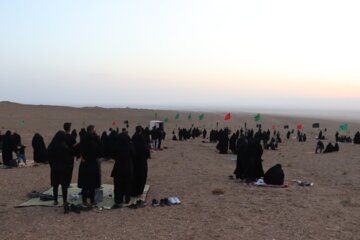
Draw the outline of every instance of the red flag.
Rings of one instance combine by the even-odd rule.
[[[116,122],[114,120],[112,123],[112,126],[116,126]]]
[[[231,118],[231,114],[229,113],[225,115],[224,120],[225,121],[232,119]]]
[[[302,124],[298,124],[297,127],[298,130],[302,129]]]
[[[272,129],[275,130],[276,128],[276,126],[274,125],[272,125]]]

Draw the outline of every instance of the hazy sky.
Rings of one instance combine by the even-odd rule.
[[[360,102],[360,22],[360,1],[331,1],[327,0],[279,1],[273,0],[255,1],[169,0],[107,1],[73,0],[51,1],[45,0],[11,1],[0,1],[0,83],[1,99],[25,103],[73,105],[168,106],[235,107],[282,107],[358,109]]]

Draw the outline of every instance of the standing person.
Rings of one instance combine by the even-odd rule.
[[[46,146],[44,142],[43,137],[38,133],[37,133],[33,136],[32,141],[33,153],[34,161],[37,163],[45,163],[47,162],[46,157]]]
[[[86,132],[83,136],[78,147],[79,152],[81,156],[81,162],[79,167],[78,182],[78,187],[82,189],[82,199],[84,205],[88,205],[87,199],[91,199],[90,200],[91,205],[95,205],[95,189],[99,188],[101,184],[100,169],[99,163],[99,159],[102,155],[101,141],[95,130],[95,126],[89,125]]]
[[[15,147],[13,142],[13,138],[11,132],[12,131],[6,131],[6,132],[3,138],[2,151],[2,156],[3,164],[7,166],[17,166],[16,161],[13,161],[13,152]]]
[[[135,150],[134,169],[134,178],[132,192],[132,196],[137,196],[142,195],[147,179],[148,167],[147,160],[150,156],[150,152],[147,144],[146,137],[143,133],[142,131],[142,127],[137,125],[136,130],[136,131],[132,138],[132,141],[134,145]]]
[[[53,187],[54,205],[58,205],[58,188],[60,184],[62,188],[62,192],[64,207],[64,213],[69,213],[69,205],[67,201],[67,190],[69,186],[71,181],[71,177],[67,174],[69,170],[70,165],[68,161],[69,161],[71,155],[71,151],[69,147],[66,143],[66,134],[62,131],[58,131],[52,140],[48,147],[47,151],[47,155],[51,169],[51,184]]]
[[[152,141],[152,147],[153,149],[157,149],[158,145],[157,132],[156,126],[154,126],[150,132]]]
[[[207,132],[205,128],[202,133],[203,135],[203,139],[205,139],[207,135]]]
[[[122,133],[117,136],[114,146],[113,157],[115,159],[115,163],[110,177],[113,177],[114,183],[114,187],[115,207],[123,203],[124,197],[125,195],[125,203],[128,204],[130,200],[133,180],[133,161],[135,153],[132,145],[129,140],[128,136]]]
[[[69,165],[68,169],[67,167],[68,172],[66,173],[71,182],[74,165],[74,158],[75,152],[74,147],[76,143],[76,137],[77,135],[75,130],[75,133],[71,133],[71,124],[70,122],[66,122],[63,124],[63,128],[66,134],[66,140],[65,138],[66,143],[71,151],[74,153],[68,156],[70,158],[66,161]]]

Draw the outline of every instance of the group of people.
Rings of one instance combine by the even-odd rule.
[[[192,138],[197,138],[201,136],[202,135],[205,140],[207,132],[205,128],[202,132],[198,127],[193,127],[192,125],[192,127],[188,129],[184,128],[178,128],[178,137],[177,137],[174,129],[172,133],[173,135],[172,140],[175,141],[184,141],[188,140]]]
[[[9,130],[3,135],[2,135],[0,131],[0,146],[2,154],[2,161],[5,166],[13,167],[18,165],[22,161],[25,165],[26,163],[25,147],[22,143],[21,140],[21,136],[17,133],[15,132],[13,133]],[[16,159],[12,158],[14,153],[16,154]]]
[[[79,133],[81,141],[77,142],[77,135],[74,131],[70,134],[71,128],[71,123],[64,123],[64,129],[57,132],[53,138],[47,149],[47,159],[50,165],[51,171],[51,184],[53,188],[54,204],[58,204],[58,188],[61,184],[65,212],[69,212],[69,205],[67,201],[67,190],[71,182],[74,165],[74,159],[80,159],[78,179],[78,187],[82,189],[82,200],[84,205],[95,205],[95,190],[101,187],[101,175],[100,160],[104,155],[104,146],[99,136],[96,132],[95,126],[89,125],[86,130],[82,129]],[[150,156],[149,144],[141,126],[137,126],[135,134],[131,138],[126,131],[119,132],[114,130],[111,133],[114,138],[111,144],[110,157],[116,160],[111,174],[114,182],[114,200],[116,205],[129,202],[132,196],[136,197],[142,194],[146,183],[148,170],[147,160]]]
[[[327,153],[338,152],[339,150],[339,146],[337,142],[334,145],[330,142],[327,144],[326,149],[324,143],[320,140],[319,140],[316,145],[315,152],[315,154],[322,153]]]
[[[232,132],[228,128],[217,130],[211,130],[210,134],[211,138],[210,142],[218,142],[216,147],[219,151],[219,153],[223,154],[227,154],[229,150],[234,154],[237,154],[237,143],[240,137],[245,135],[248,136],[253,136],[257,139],[264,149],[272,150],[276,150],[278,148],[278,144],[283,142],[282,141],[279,131],[274,130],[272,137],[270,130],[264,131],[262,131],[260,127],[256,132],[252,129],[244,129],[242,128],[231,135],[230,139],[228,135]]]

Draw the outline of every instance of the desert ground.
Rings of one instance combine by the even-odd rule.
[[[137,109],[108,109],[96,107],[82,108],[24,105],[7,102],[0,102],[0,130],[4,134],[6,130],[15,131],[21,135],[23,144],[27,146],[26,153],[28,159],[32,158],[31,140],[35,132],[41,133],[47,145],[57,130],[61,129],[64,122],[72,122],[72,127],[78,130],[89,124],[95,124],[99,134],[110,127],[114,121],[121,129],[125,120],[130,122],[130,135],[138,123],[144,126],[157,115],[159,119],[169,117],[169,122],[164,126],[168,136],[163,144],[167,149],[153,152],[149,163],[148,183],[151,187],[147,197],[148,204],[153,200],[176,195],[181,201],[181,205],[175,206],[155,207],[149,206],[137,209],[122,208],[120,209],[64,214],[61,207],[38,207],[16,208],[14,207],[27,200],[26,194],[34,190],[43,191],[50,187],[50,170],[48,165],[7,169],[0,169],[0,239],[178,239],[267,239],[271,240],[302,239],[360,239],[360,146],[349,143],[340,143],[340,152],[325,154],[314,154],[318,129],[312,129],[312,123],[319,122],[322,129],[327,128],[327,138],[333,141],[335,133],[342,122],[334,120],[262,114],[261,124],[265,130],[275,125],[284,140],[277,151],[265,150],[262,158],[265,171],[277,163],[282,163],[288,188],[267,188],[251,186],[228,179],[235,169],[235,161],[229,160],[233,155],[222,155],[217,153],[215,145],[200,138],[182,142],[171,141],[171,132],[178,127],[188,127],[192,125],[209,130],[216,127],[216,122],[219,122],[219,128],[228,127],[234,131],[243,126],[246,121],[249,127],[255,127],[254,113],[233,113],[231,120],[223,122],[225,113],[206,113],[203,121],[198,120],[199,112],[192,112],[192,120],[187,119],[188,112],[182,112],[179,120],[173,119],[177,111],[168,111]],[[299,142],[295,139],[286,140],[283,125],[288,125],[295,129],[297,124],[301,124],[308,137],[308,142]],[[113,162],[102,162],[102,183],[113,183],[110,174],[113,166]],[[360,130],[360,121],[354,118],[349,124],[349,131],[343,134],[353,137],[356,131]],[[297,186],[292,179],[313,182],[313,187]],[[74,168],[73,182],[77,182],[78,162]],[[212,194],[213,189],[220,189],[224,192],[221,196]]]

